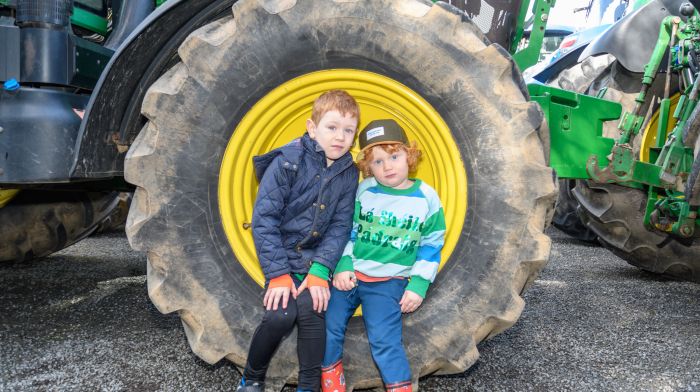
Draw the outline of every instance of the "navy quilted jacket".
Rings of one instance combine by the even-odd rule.
[[[354,201],[359,174],[350,154],[346,153],[327,168],[325,155],[321,147],[306,134],[304,136],[266,154],[253,158],[256,176],[260,182],[252,219],[253,236],[260,264],[267,280],[289,273],[307,273],[312,262],[319,262],[333,271],[349,238],[354,210]]]

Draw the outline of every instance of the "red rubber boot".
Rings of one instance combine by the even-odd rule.
[[[344,372],[342,364],[342,361],[338,361],[338,362],[328,367],[322,369],[322,392],[346,392],[346,388],[345,381]]]

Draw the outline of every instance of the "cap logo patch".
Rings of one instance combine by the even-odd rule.
[[[367,131],[366,136],[367,141],[376,137],[382,136],[385,134],[383,126],[380,126]]]

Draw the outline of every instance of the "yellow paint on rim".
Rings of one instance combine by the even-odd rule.
[[[656,146],[656,140],[658,132],[659,110],[656,110],[649,121],[643,132],[642,143],[640,149],[640,161],[649,163],[650,158],[650,149]],[[670,107],[669,111],[671,115],[667,127],[667,137],[670,136],[671,132],[675,126],[677,121],[672,115],[676,108],[681,94],[676,94],[670,98]]]
[[[19,189],[0,189],[0,208],[2,208],[10,202],[16,195],[19,191]]]
[[[313,101],[324,92],[333,89],[345,89],[357,100],[361,110],[360,129],[372,120],[383,118],[393,118],[405,129],[410,140],[415,140],[424,154],[415,176],[434,187],[440,196],[446,216],[446,240],[442,255],[441,268],[456,246],[461,233],[467,209],[467,177],[459,150],[447,125],[433,107],[416,92],[393,79],[371,72],[348,69],[336,69],[309,73],[286,82],[269,93],[254,105],[237,126],[226,148],[220,171],[218,194],[221,218],[226,235],[239,262],[260,287],[264,285],[264,277],[257,260],[251,230],[247,227],[251,220],[258,184],[253,171],[252,157],[279,147],[304,134],[306,119],[310,118]],[[355,158],[359,151],[356,145],[351,151]]]

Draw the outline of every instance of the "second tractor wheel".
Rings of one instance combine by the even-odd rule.
[[[593,243],[597,243],[597,235],[587,227],[581,220],[578,212],[579,204],[571,193],[576,184],[576,180],[559,179],[559,190],[552,220],[552,225],[568,235],[578,240]]]
[[[631,264],[647,271],[683,280],[700,281],[700,234],[696,233],[695,238],[685,239],[647,229],[643,223],[647,197],[645,192],[637,189],[610,184],[600,184],[590,181],[577,181],[572,193],[580,205],[580,215],[586,226],[596,234],[601,242],[619,256]],[[641,75],[626,71],[618,62],[613,62],[596,77],[587,91],[591,96],[606,88],[604,99],[614,100],[621,103],[624,111],[632,110],[634,99],[641,86]],[[650,149],[656,142],[656,134],[658,113],[650,113],[646,128],[635,138],[634,147],[637,159],[648,162]],[[663,91],[663,77],[657,77],[648,94],[648,102],[655,102]],[[609,133],[616,132],[616,123],[610,122],[604,124]],[[672,112],[678,100],[676,95],[672,100]],[[670,122],[668,135],[673,126],[675,122]],[[648,104],[643,109],[643,113],[648,111]]]
[[[582,223],[578,212],[579,204],[571,193],[575,185],[576,180],[559,179],[559,192],[552,221],[553,225],[568,235],[579,240],[593,243],[597,243],[597,235]],[[592,82],[597,77],[607,68],[614,59],[610,54],[590,57],[552,77],[546,84],[559,88],[584,94]]]
[[[0,211],[0,261],[21,262],[43,257],[60,250],[86,237],[95,231],[100,223],[106,219],[116,207],[118,202],[118,192],[49,191],[21,190]]]
[[[579,181],[574,191],[575,196],[580,203],[584,212],[583,217],[584,223],[599,236],[601,242],[630,264],[650,272],[678,279],[700,282],[700,236],[685,240],[679,239],[669,235],[648,230],[643,224],[647,195],[644,191],[610,184],[599,184],[588,181]]]

